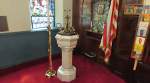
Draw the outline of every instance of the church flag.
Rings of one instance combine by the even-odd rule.
[[[104,28],[104,30],[100,45],[100,46],[103,50],[105,54],[104,59],[104,60],[107,64],[109,62],[109,58],[111,54],[112,43],[116,36],[117,24],[118,12],[119,4],[119,0],[111,0],[110,9],[109,10],[107,19],[103,26]]]

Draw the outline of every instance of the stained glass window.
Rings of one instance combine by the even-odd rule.
[[[47,9],[47,5],[48,1],[47,3],[48,0],[30,0],[31,15],[32,27],[33,30],[36,30],[47,29],[48,24]],[[55,4],[54,0],[49,0],[49,5],[50,19],[50,25],[52,29],[54,29],[55,23],[55,17],[54,19],[55,15],[55,11],[54,13],[55,9]]]
[[[92,31],[94,32],[103,33],[103,25],[107,18],[110,5],[110,1],[112,0],[93,0],[93,12],[92,27]]]

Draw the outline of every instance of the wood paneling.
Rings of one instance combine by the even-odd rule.
[[[143,58],[144,59],[140,62],[136,71],[132,71],[133,67],[134,60],[130,58],[133,45],[135,35],[137,27],[138,19],[139,16],[137,15],[124,15],[123,12],[123,3],[120,3],[119,12],[118,27],[117,32],[117,36],[113,43],[112,52],[112,56],[111,54],[109,65],[108,63],[108,68],[110,68],[116,75],[120,76],[126,80],[127,82],[128,83],[149,83],[150,81],[150,34],[149,34],[144,53]],[[79,7],[80,1],[78,0],[74,0],[73,13],[73,24],[77,32],[79,33],[80,37],[77,48],[79,53],[86,53],[90,54],[91,52],[95,54],[96,56],[95,60],[98,62],[102,62],[103,60],[104,53],[99,47],[100,42],[101,38],[102,35],[100,34],[91,32],[86,30],[87,27],[83,26],[81,22],[81,18],[80,15],[81,11],[80,6]],[[121,1],[123,0],[119,0]]]
[[[0,16],[0,31],[7,31],[8,29],[7,17],[5,16]]]

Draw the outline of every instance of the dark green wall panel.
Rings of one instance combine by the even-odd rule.
[[[26,62],[33,60],[39,59],[43,57],[47,57],[48,55],[48,50],[47,52],[48,46],[48,32],[46,31],[37,31],[33,32],[27,31],[23,31],[25,32],[18,32],[4,33],[0,33],[0,69],[6,68],[9,67]],[[58,30],[54,30],[53,32],[52,30],[52,54],[54,55],[59,53],[59,48],[57,46],[56,41],[54,37],[56,35],[57,31]]]

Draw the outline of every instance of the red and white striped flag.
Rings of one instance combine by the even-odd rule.
[[[105,55],[104,60],[107,64],[109,62],[109,58],[111,54],[112,43],[116,36],[117,24],[118,12],[119,4],[119,0],[111,0],[111,2],[108,14],[107,20],[104,24],[103,26],[104,28],[103,36],[102,37],[100,47],[102,47],[103,51],[104,49]]]

